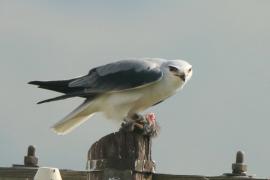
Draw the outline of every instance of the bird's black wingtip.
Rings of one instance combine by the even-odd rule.
[[[51,102],[53,98],[52,99],[48,99],[37,102],[36,104],[39,104],[37,105],[49,102]]]
[[[33,85],[38,85],[39,83],[39,81],[31,81],[27,83]]]
[[[35,103],[39,105],[40,104],[45,103],[42,101],[38,101],[40,102]]]

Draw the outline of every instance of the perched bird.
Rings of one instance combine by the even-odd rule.
[[[69,80],[47,81],[32,81],[28,84],[38,85],[39,89],[40,88],[56,91],[64,94],[64,95],[38,102],[38,104],[58,100],[74,97],[82,97],[86,100],[78,107],[51,128],[58,134],[66,134],[84,122],[97,112],[103,112],[107,118],[122,120],[126,118],[131,118],[135,116],[140,116],[140,112],[163,101],[174,94],[188,82],[192,75],[192,67],[188,62],[181,60],[168,60],[156,58],[145,58],[143,59],[137,59],[123,60],[115,62],[91,69],[87,75]]]

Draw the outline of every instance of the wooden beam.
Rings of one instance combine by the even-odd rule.
[[[113,178],[117,179],[134,180],[152,180],[152,175],[155,169],[155,165],[152,160],[151,153],[151,138],[148,136],[144,136],[137,133],[120,131],[115,133],[110,134],[102,138],[91,146],[88,155],[89,166],[90,172],[88,179],[95,180],[103,180]]]

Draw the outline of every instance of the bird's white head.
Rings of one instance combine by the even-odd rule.
[[[185,83],[191,79],[193,73],[192,66],[187,62],[183,60],[169,60],[164,64],[167,71],[168,72],[172,75],[177,77],[178,78],[184,83]]]

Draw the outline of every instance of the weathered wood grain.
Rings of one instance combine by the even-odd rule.
[[[152,173],[154,172],[155,166],[151,156],[151,138],[148,136],[144,136],[137,133],[120,131],[115,133],[110,134],[102,138],[91,146],[88,154],[88,158],[90,163],[90,169],[91,173],[89,174],[88,179],[95,180],[103,180],[108,179],[111,177],[128,180],[148,180],[152,179]]]

